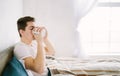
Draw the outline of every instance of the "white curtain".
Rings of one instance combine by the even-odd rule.
[[[93,7],[94,8],[97,3],[97,0],[75,0],[75,20],[76,18],[75,22],[75,26],[76,30],[75,28],[76,43],[76,48],[74,52],[74,56],[76,57],[80,57],[80,58],[85,56],[85,53],[81,50],[80,43],[80,38],[78,30],[77,32],[78,25],[80,21],[80,19],[84,17],[88,12],[89,14],[90,9],[91,11]]]

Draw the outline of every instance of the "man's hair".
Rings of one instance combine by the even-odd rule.
[[[21,37],[21,35],[19,31],[21,30],[25,30],[25,29],[27,26],[27,22],[31,22],[30,21],[34,22],[36,20],[34,18],[29,16],[27,16],[19,18],[17,22],[17,26],[20,37]]]

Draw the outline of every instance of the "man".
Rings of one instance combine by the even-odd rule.
[[[21,61],[27,72],[29,76],[33,76],[32,72],[30,71],[33,71],[40,74],[42,76],[47,76],[48,71],[47,70],[45,66],[46,62],[45,64],[45,57],[46,53],[48,55],[54,55],[55,52],[53,47],[48,39],[48,35],[47,31],[45,27],[36,27],[34,23],[35,22],[34,18],[29,16],[24,16],[26,17],[23,17],[19,19],[18,19],[17,23],[19,35],[20,35],[20,39],[21,39],[19,43],[17,43],[14,49],[14,54],[17,58],[20,62]],[[45,30],[46,30],[46,35],[43,37],[42,31]],[[44,42],[44,46],[43,44]]]

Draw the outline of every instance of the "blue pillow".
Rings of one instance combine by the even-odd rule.
[[[22,64],[19,60],[16,60],[18,59],[14,56],[8,63],[3,71],[2,76],[28,76],[28,75]]]
[[[48,76],[52,76],[51,73],[50,69],[48,68],[47,67],[48,71]]]

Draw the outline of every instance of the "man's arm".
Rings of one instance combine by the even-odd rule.
[[[28,57],[24,59],[25,61],[25,66],[26,68],[36,72],[40,74],[42,74],[44,72],[45,64],[45,52],[43,46],[42,42],[43,44],[43,40],[41,34],[41,32],[38,36],[37,34],[35,35],[34,35],[37,42],[37,55],[35,59],[31,58],[33,57]]]
[[[46,55],[54,55],[55,53],[54,47],[52,45],[48,39],[46,38],[44,41],[44,42],[46,46],[45,47]]]
[[[45,47],[46,55],[54,55],[55,54],[55,50],[53,46],[49,40],[48,37],[48,33],[46,28],[44,26],[43,28],[46,32],[46,34],[44,38]]]

